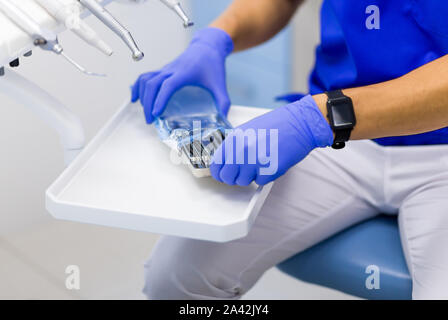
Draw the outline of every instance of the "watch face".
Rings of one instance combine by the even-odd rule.
[[[335,127],[353,126],[355,123],[355,118],[353,113],[353,109],[351,105],[347,103],[340,103],[333,105],[330,109],[332,114],[331,115]]]

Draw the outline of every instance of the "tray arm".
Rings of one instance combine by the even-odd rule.
[[[74,113],[58,100],[34,83],[15,72],[10,70],[2,77],[0,77],[0,92],[10,97],[29,108],[42,120],[57,132],[60,138],[61,143],[63,147],[65,164],[68,165],[78,154],[83,148],[85,144],[85,139],[84,130],[81,121]]]

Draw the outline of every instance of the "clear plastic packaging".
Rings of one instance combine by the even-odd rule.
[[[158,131],[161,140],[180,155],[186,159],[189,166],[195,176],[199,177],[208,176],[211,159],[215,150],[222,142],[225,138],[226,134],[232,127],[225,117],[219,113],[212,95],[206,90],[199,87],[187,86],[176,92],[169,101],[163,114],[155,120],[155,125]]]

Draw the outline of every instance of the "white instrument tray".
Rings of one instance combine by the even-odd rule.
[[[263,188],[253,184],[247,187],[229,186],[218,182],[210,178],[195,178],[186,165],[173,163],[170,159],[170,149],[159,140],[155,127],[146,125],[141,105],[125,103],[124,107],[120,109],[74,161],[48,189],[46,193],[46,208],[55,218],[114,227],[220,242],[228,241],[244,237],[248,232],[271,188],[272,183]],[[229,116],[230,122],[236,126],[268,111],[264,109],[244,107],[232,107]]]

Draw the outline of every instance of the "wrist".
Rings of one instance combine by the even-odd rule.
[[[327,112],[327,96],[324,94],[316,94],[318,95],[313,95],[312,97],[317,107],[317,108],[329,126],[330,126],[330,123],[328,117],[326,116]],[[333,139],[334,139],[335,135],[333,131],[332,130],[333,135]]]
[[[207,45],[215,49],[216,49],[226,57],[234,50],[234,46],[232,38],[223,30],[219,28],[213,27],[207,27],[196,32],[192,39],[191,44],[198,43],[202,43]]]
[[[313,96],[308,95],[298,101],[291,104],[296,106],[299,111],[297,118],[300,121],[305,121],[307,127],[312,136],[315,143],[315,147],[327,147],[332,145],[334,140],[334,134],[327,120],[318,103],[322,103],[319,100],[317,103]]]
[[[329,121],[327,117],[326,118],[327,108],[326,110],[327,96],[324,94],[316,94],[318,95],[313,95],[312,97],[317,107],[329,125]]]

